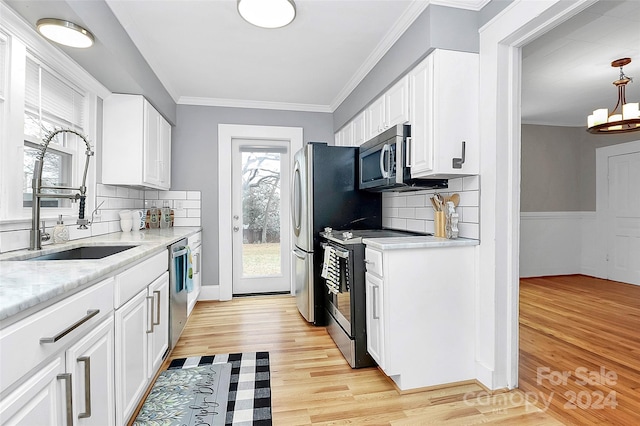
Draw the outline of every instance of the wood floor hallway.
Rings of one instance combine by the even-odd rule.
[[[400,395],[377,368],[351,369],[323,327],[315,327],[306,323],[296,309],[295,299],[290,296],[240,297],[228,302],[198,302],[179,341],[163,367],[173,358],[235,352],[266,351],[270,352],[273,420],[273,425],[326,425],[330,424],[387,425],[461,425],[484,424],[519,425],[555,425],[562,424],[526,401],[520,391],[501,393],[490,396],[478,385],[474,383],[416,393]]]
[[[550,402],[548,412],[566,424],[585,425],[640,425],[640,286],[620,283],[579,275],[522,279],[520,283],[520,339],[519,388],[542,405]]]

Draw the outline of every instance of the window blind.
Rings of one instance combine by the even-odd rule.
[[[84,118],[85,96],[77,89],[67,82],[50,71],[44,66],[31,57],[27,57],[26,69],[25,96],[26,109],[30,110],[38,115],[65,125],[82,129],[84,125]]]

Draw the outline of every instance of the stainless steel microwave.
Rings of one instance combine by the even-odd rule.
[[[408,165],[407,150],[410,143],[411,129],[409,125],[400,124],[392,127],[361,145],[359,149],[359,189],[376,192],[395,191],[411,191],[436,188],[448,188],[448,180],[438,179],[411,179],[411,171]]]

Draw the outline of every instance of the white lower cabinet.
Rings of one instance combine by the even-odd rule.
[[[116,366],[116,418],[119,425],[126,424],[128,418],[133,412],[147,385],[148,373],[148,341],[146,334],[148,324],[147,291],[144,289],[115,312],[115,324],[116,352],[115,356]]]
[[[0,402],[0,425],[22,425],[26,426],[41,425],[60,425],[67,424],[67,420],[64,416],[64,395],[60,395],[59,376],[65,373],[63,356],[59,356],[38,371],[16,390]]]
[[[114,361],[113,356],[113,278],[109,278],[16,323],[0,331],[0,344],[2,348],[1,383],[2,397],[0,401],[0,425],[96,425],[113,424],[114,415],[113,378]]]
[[[161,364],[168,345],[169,274],[165,271],[162,275],[115,311],[115,331],[116,351],[115,355],[116,373],[116,424],[121,425],[126,424],[142,397],[150,381]]]
[[[72,387],[73,413],[74,425],[92,425],[99,426],[107,424],[114,424],[115,414],[114,391],[114,319],[110,315],[106,320],[68,350],[66,356],[66,371],[72,374]]]
[[[369,353],[401,391],[475,379],[474,335],[475,246],[454,247],[385,250],[381,251],[367,247],[365,254],[367,264],[366,283],[366,306],[367,348]]]
[[[385,369],[384,348],[384,324],[383,317],[384,313],[383,292],[383,280],[370,273],[366,273],[365,277],[366,283],[366,324],[367,346],[368,351],[371,356],[383,370]]]
[[[147,298],[151,305],[151,310],[150,314],[151,326],[150,330],[147,330],[149,355],[147,378],[151,380],[160,367],[163,361],[169,345],[169,275],[166,273],[150,284],[148,289]]]

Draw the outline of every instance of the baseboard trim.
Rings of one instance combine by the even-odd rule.
[[[203,285],[201,288],[200,293],[198,297],[198,301],[216,301],[220,300],[220,285]]]

